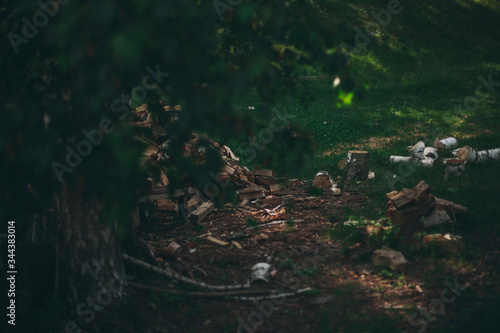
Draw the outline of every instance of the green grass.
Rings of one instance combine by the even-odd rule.
[[[444,178],[444,166],[440,160],[432,168],[389,164],[389,155],[407,155],[405,148],[421,140],[431,146],[435,137],[455,136],[460,146],[469,145],[479,150],[500,147],[500,87],[496,87],[494,93],[482,88],[479,102],[470,104],[473,108],[463,106],[481,83],[478,77],[487,78],[491,73],[493,82],[500,82],[500,3],[493,1],[453,0],[447,1],[400,2],[404,8],[401,13],[392,16],[391,22],[379,31],[366,48],[351,58],[352,73],[358,88],[353,104],[339,108],[330,80],[303,81],[303,89],[312,91],[312,101],[307,109],[299,108],[300,102],[296,94],[282,100],[276,107],[294,114],[294,120],[312,141],[311,156],[300,171],[287,164],[289,176],[311,179],[318,170],[325,170],[336,176],[346,176],[337,166],[351,148],[370,150],[370,166],[377,178],[366,185],[367,203],[358,215],[373,219],[383,216],[387,192],[415,186],[419,180],[425,180],[431,187],[434,194],[469,207],[473,213],[471,218],[459,226],[459,230],[499,231],[500,161],[481,164],[466,164],[466,177],[446,182]],[[387,8],[387,1],[352,1],[348,3],[334,0],[316,2],[321,19],[330,21],[333,28],[338,23],[345,23],[345,42],[353,44],[353,27],[364,29],[366,23],[373,20],[369,13]],[[304,67],[304,75],[324,74],[311,67]]]

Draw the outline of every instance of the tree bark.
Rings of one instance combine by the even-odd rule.
[[[102,315],[117,314],[123,312],[123,304],[127,282],[121,257],[116,230],[116,225],[105,225],[102,220],[103,206],[99,200],[94,198],[84,198],[80,189],[75,189],[63,183],[62,191],[58,201],[58,213],[60,229],[58,243],[59,275],[59,292],[69,303],[70,316],[76,314],[79,318],[78,325],[85,325],[84,331],[89,329],[96,332],[105,331],[104,324],[98,320]]]

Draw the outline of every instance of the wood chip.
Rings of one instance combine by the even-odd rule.
[[[240,249],[244,249],[243,248],[240,243],[239,243],[236,241],[231,241],[231,245],[232,243],[236,248]]]
[[[217,239],[211,236],[207,236],[206,239],[208,241],[213,244],[221,246],[227,246],[231,243]]]

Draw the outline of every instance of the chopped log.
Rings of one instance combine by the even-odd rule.
[[[139,106],[136,109],[137,112],[143,112],[147,111],[147,104],[143,104]]]
[[[196,209],[196,210],[189,214],[189,219],[192,223],[196,224],[202,221],[208,214],[214,210],[214,203],[212,202],[206,202]]]
[[[447,150],[451,149],[457,146],[458,144],[457,140],[453,137],[448,137],[448,138],[440,140],[436,139],[434,142],[434,147],[440,151],[438,152],[443,152]]]
[[[400,231],[397,236],[401,236],[405,239],[409,238],[422,227],[419,222],[419,218],[430,214],[435,206],[435,200],[434,196],[430,194],[430,188],[424,181],[420,181],[414,188],[404,190],[400,192],[394,191],[385,195],[389,199],[387,213],[387,217],[391,219],[392,223],[400,226]]]
[[[371,258],[371,261],[374,266],[386,267],[390,267],[393,271],[403,271],[406,266],[407,261],[404,257],[401,252],[393,250],[384,246],[382,248],[375,251],[374,252]]]
[[[489,159],[498,160],[500,160],[500,148],[495,148],[497,149],[485,150],[477,152],[478,156],[478,160],[479,162],[483,162]]]
[[[175,202],[171,200],[167,199],[159,199],[154,202],[155,205],[155,209],[158,211],[168,211],[172,212],[173,211],[177,212],[177,206]]]
[[[441,199],[436,197],[435,200],[436,207],[444,209],[451,217],[455,218],[456,214],[460,215],[464,215],[468,213],[468,208],[457,204],[451,201],[445,200],[446,199]]]
[[[275,177],[275,173],[274,170],[255,170],[248,172],[252,174],[255,176],[262,176],[271,177]]]
[[[490,159],[496,160],[500,160],[500,148],[493,149],[489,150],[477,151],[469,146],[464,146],[458,150],[456,154],[459,159],[468,161],[473,162],[482,162],[486,161]]]
[[[366,180],[368,176],[369,168],[368,164],[369,160],[369,151],[349,151],[346,161],[347,171],[347,179],[352,179],[356,178],[359,180]]]
[[[264,190],[265,189],[261,186],[252,186],[254,187],[250,187],[239,190],[238,191],[239,196],[243,199],[250,199],[248,200],[255,199],[265,197]]]
[[[262,176],[255,176],[254,179],[257,184],[263,185],[267,185],[267,186],[280,183],[280,180],[276,178],[272,177]]]
[[[223,246],[227,246],[231,243],[217,239],[211,236],[207,236],[206,239],[209,242],[216,245]]]
[[[457,151],[457,155],[458,159],[463,160],[472,161],[476,161],[477,156],[477,152],[472,148],[469,146],[464,146]]]
[[[462,237],[456,235],[446,234],[433,234],[424,236],[422,240],[423,248],[428,249],[434,250],[441,253],[448,254],[458,254],[462,252],[465,248],[465,243]]]
[[[203,205],[203,201],[198,195],[194,195],[188,200],[187,207],[188,211],[193,211],[198,208],[202,203]]]
[[[273,194],[281,190],[280,184],[272,184],[268,186],[269,190],[271,193],[272,194]]]
[[[333,180],[331,176],[325,171],[319,171],[315,176],[312,185],[314,187],[323,189],[324,193],[326,193],[330,194],[335,191],[332,189],[336,188],[336,184]]]
[[[430,209],[413,206],[405,208],[398,210],[390,203],[387,212],[387,217],[391,219],[391,222],[398,226],[400,226],[400,230],[397,237],[401,236],[405,239],[410,238],[414,233],[418,232],[421,228],[419,221],[419,217],[423,215],[428,214]]]
[[[262,204],[272,206],[274,207],[283,203],[283,197],[268,197],[262,199]]]
[[[436,159],[439,157],[439,153],[438,149],[437,149],[433,147],[426,147],[423,152],[423,156],[426,157],[434,159]]]
[[[453,176],[458,177],[464,174],[465,172],[465,163],[467,162],[459,159],[452,159],[446,161],[445,179],[448,179],[448,176]]]
[[[400,209],[409,204],[413,202],[427,202],[433,200],[433,197],[430,193],[430,186],[425,183],[425,181],[421,181],[413,188],[406,188],[399,192],[395,191],[386,194],[386,197],[394,204],[397,209]]]
[[[427,156],[425,156],[418,161],[423,165],[428,167],[432,167],[432,166],[436,160],[437,159]]]
[[[224,145],[222,148],[224,149],[224,155],[233,160],[238,162],[240,161],[239,157],[236,157],[232,151],[228,146]]]
[[[390,161],[391,163],[408,162],[412,161],[412,157],[410,156],[399,156],[391,155],[390,157]]]
[[[221,168],[221,170],[225,172],[231,176],[232,176],[236,173],[236,169],[235,169],[232,167],[226,164],[222,164],[224,165]]]
[[[425,144],[423,141],[420,141],[412,147],[410,145],[409,150],[414,158],[419,159],[423,158],[424,154]]]
[[[446,212],[445,210],[440,210],[436,209],[429,215],[425,217],[422,221],[424,228],[428,228],[445,224],[449,224],[453,222],[452,221],[450,217]]]

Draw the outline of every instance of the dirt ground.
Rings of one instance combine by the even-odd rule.
[[[465,235],[466,251],[460,256],[439,256],[428,254],[404,254],[409,262],[404,272],[400,273],[372,266],[369,255],[354,257],[345,249],[347,242],[331,237],[331,229],[343,222],[345,206],[354,211],[366,204],[367,196],[353,184],[345,186],[340,196],[311,196],[307,183],[297,180],[289,182],[279,194],[285,198],[287,220],[303,220],[294,223],[288,222],[255,229],[255,212],[269,207],[250,202],[243,207],[218,209],[207,217],[198,225],[181,225],[170,227],[167,221],[160,219],[148,226],[140,236],[153,248],[160,266],[176,271],[186,277],[212,285],[245,284],[250,278],[254,264],[265,262],[271,264],[268,282],[254,281],[250,290],[287,292],[310,287],[311,291],[290,297],[268,300],[248,300],[225,296],[186,294],[195,291],[211,292],[190,286],[135,268],[142,273],[135,283],[178,291],[185,294],[172,294],[166,291],[150,290],[132,286],[133,299],[142,299],[137,316],[145,323],[144,332],[395,332],[457,331],[480,327],[480,331],[495,331],[495,304],[499,294],[498,269],[500,262],[500,238],[484,239],[485,236]],[[207,235],[223,241],[239,233],[243,234],[228,246],[216,245],[206,240]],[[181,246],[173,256],[166,254],[163,249],[174,241]]]

